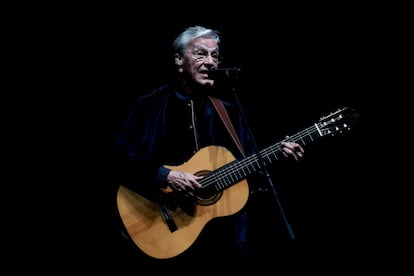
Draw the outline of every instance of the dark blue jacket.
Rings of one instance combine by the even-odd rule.
[[[236,145],[210,100],[206,97],[190,97],[176,89],[173,85],[165,85],[144,96],[139,97],[122,129],[117,135],[115,143],[115,150],[119,163],[119,174],[122,184],[143,194],[150,196],[162,186],[166,184],[165,179],[169,171],[162,165],[178,166],[189,160],[199,149],[213,144],[227,148],[237,159],[243,158]],[[253,154],[253,148],[245,124],[240,115],[238,106],[228,100],[223,102],[240,140],[247,155]]]

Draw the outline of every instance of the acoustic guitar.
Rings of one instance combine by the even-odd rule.
[[[124,186],[120,185],[117,192],[117,207],[122,221],[131,239],[144,253],[154,258],[165,259],[174,257],[182,253],[192,245],[208,222],[214,218],[232,215],[241,210],[248,200],[249,194],[249,188],[246,178],[260,170],[263,163],[268,165],[282,158],[282,147],[281,142],[286,141],[296,142],[304,146],[322,137],[335,135],[350,130],[351,123],[358,115],[354,109],[346,107],[338,110],[326,116],[321,117],[319,121],[295,134],[264,149],[259,152],[260,157],[257,153],[238,161],[226,148],[218,146],[208,146],[203,148],[196,153],[186,162],[179,166],[165,166],[171,169],[185,171],[197,175],[205,176],[200,181],[202,188],[197,192],[195,200],[189,200],[167,189],[161,191],[164,208],[157,202],[152,201]]]

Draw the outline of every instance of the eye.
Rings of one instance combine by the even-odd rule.
[[[217,53],[212,53],[211,55],[213,59],[218,60],[220,59],[220,55]]]
[[[197,59],[198,58],[203,58],[207,57],[208,53],[204,51],[200,50],[197,50],[193,52],[193,56]]]
[[[209,56],[211,56],[212,61],[216,63],[219,63],[221,58],[218,52],[217,51],[209,53],[208,51],[201,49],[197,49],[192,52],[192,54],[193,58],[197,61],[204,62],[208,59]]]

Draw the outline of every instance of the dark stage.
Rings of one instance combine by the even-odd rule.
[[[381,50],[378,46],[384,24],[365,9],[337,8],[325,13],[315,8],[308,14],[305,9],[280,11],[274,16],[266,16],[238,13],[221,12],[212,16],[166,17],[156,14],[145,20],[133,13],[104,7],[102,13],[80,12],[52,16],[46,21],[27,28],[39,49],[31,64],[41,63],[45,66],[34,80],[35,85],[43,88],[35,100],[47,99],[48,104],[32,104],[40,113],[35,130],[46,133],[47,138],[39,138],[39,144],[32,158],[42,156],[48,163],[36,172],[45,184],[40,187],[29,186],[30,202],[37,215],[29,219],[35,234],[31,234],[29,250],[23,244],[19,258],[32,258],[39,253],[49,261],[33,265],[41,271],[57,271],[51,264],[52,260],[60,271],[104,271],[122,266],[116,248],[118,243],[116,197],[118,184],[112,180],[109,147],[112,136],[123,121],[137,96],[168,80],[173,59],[170,55],[170,45],[176,34],[188,25],[199,24],[222,30],[224,67],[242,67],[241,77],[237,80],[237,93],[260,149],[265,147],[316,123],[322,117],[344,107],[354,108],[360,116],[350,130],[326,137],[307,145],[305,159],[300,163],[269,167],[279,199],[296,238],[291,240],[281,219],[279,207],[271,194],[254,195],[248,203],[253,215],[249,235],[252,241],[252,271],[274,271],[274,275],[292,275],[299,272],[323,275],[397,271],[404,259],[397,256],[395,248],[401,243],[393,228],[397,219],[393,210],[393,193],[387,193],[379,180],[387,178],[384,165],[374,153],[379,115],[381,108],[378,93],[389,85],[382,73],[383,66],[377,57]],[[31,198],[41,190],[40,200]],[[151,262],[143,255],[142,264]]]

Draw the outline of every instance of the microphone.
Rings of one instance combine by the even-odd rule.
[[[214,70],[210,71],[209,70],[209,75],[210,75],[214,78],[218,78],[222,77],[229,78],[236,78],[240,75],[241,71],[241,68],[235,67],[232,67],[228,68],[218,68]]]

